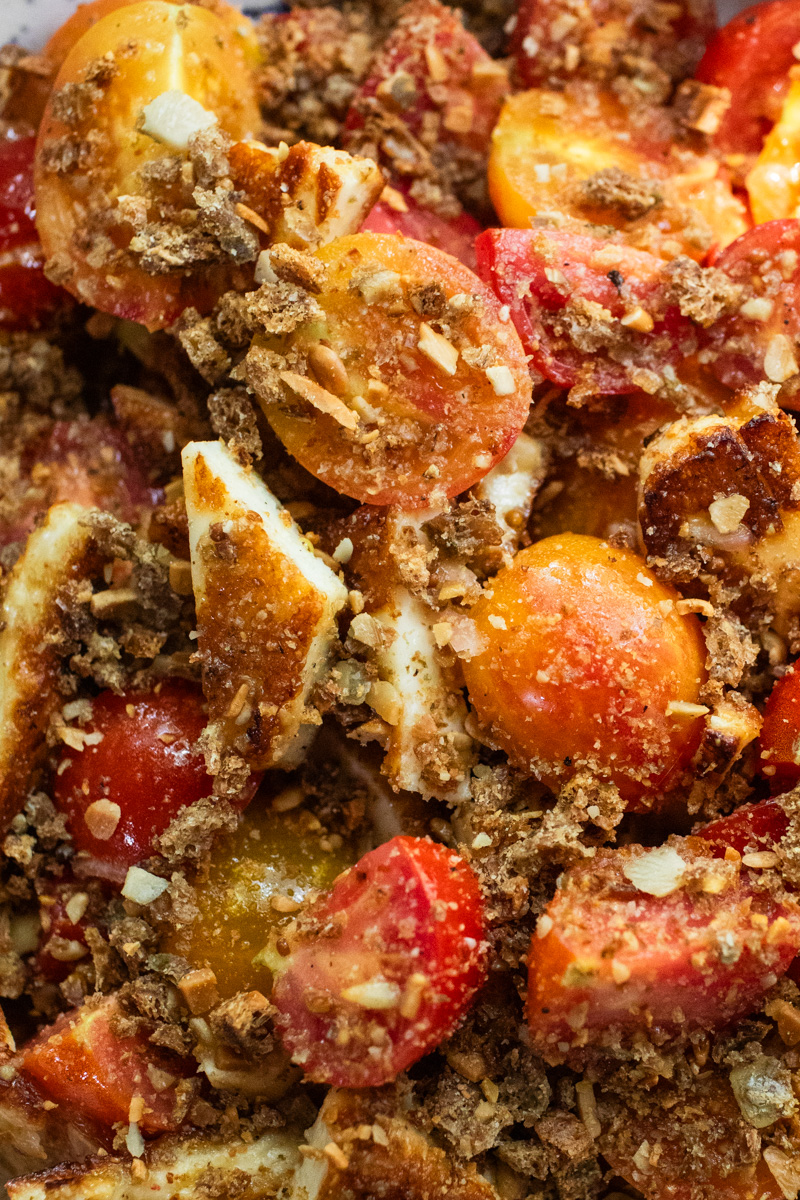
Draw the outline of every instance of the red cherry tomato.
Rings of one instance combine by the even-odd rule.
[[[44,325],[57,313],[73,303],[68,294],[48,281],[43,272],[44,257],[34,222],[35,212],[33,177],[35,137],[15,139],[10,138],[0,141],[0,254],[2,261],[0,268],[0,327],[10,330],[36,329]]]
[[[736,313],[715,323],[707,333],[704,356],[715,376],[727,386],[737,390],[770,378],[773,382],[796,381],[796,340],[800,334],[800,220],[782,219],[758,225],[732,242],[719,256],[714,265],[743,287],[742,300]],[[774,348],[776,335],[782,338],[795,360],[795,375],[790,365],[782,371],[780,358],[775,360]]]
[[[739,13],[710,40],[696,73],[698,79],[715,86],[728,88],[732,94],[732,103],[714,138],[719,149],[728,154],[758,154],[764,138],[778,118],[789,83],[789,69],[797,63],[792,50],[800,38],[800,7],[795,0],[771,0],[771,2],[755,4]]]
[[[475,240],[479,273],[506,306],[535,368],[551,381],[569,389],[579,384],[594,393],[623,394],[638,391],[637,376],[642,370],[661,374],[666,365],[675,363],[696,347],[693,327],[674,305],[665,303],[662,295],[664,262],[651,254],[584,235],[540,230],[504,229],[486,231]],[[611,319],[592,320],[592,304],[611,314]],[[634,324],[622,325],[621,319],[634,314]]]
[[[137,1122],[143,1132],[152,1133],[180,1128],[187,1105],[177,1094],[176,1086],[181,1079],[194,1074],[194,1064],[150,1045],[144,1031],[123,1038],[114,1031],[115,1022],[122,1014],[116,996],[110,995],[97,1000],[93,998],[78,1009],[62,1015],[22,1049],[20,1065],[22,1075],[35,1081],[47,1095],[66,1108],[106,1125],[135,1119],[132,1103],[137,1096],[144,1104]]]
[[[458,13],[435,0],[413,0],[403,8],[400,18],[374,61],[370,74],[354,97],[345,127],[348,131],[361,130],[376,104],[399,117],[416,137],[429,145],[431,129],[440,147],[448,143],[481,153],[486,153],[503,98],[508,89],[508,78],[503,68],[494,62],[472,35],[465,30]]]
[[[182,808],[212,793],[212,779],[206,772],[204,758],[195,745],[206,723],[202,696],[198,688],[179,680],[162,684],[159,692],[101,693],[93,702],[92,720],[83,728],[88,735],[100,734],[102,739],[78,752],[64,746],[53,783],[56,806],[68,816],[68,826],[77,849],[90,857],[88,862],[76,859],[76,870],[116,882],[124,880],[128,867],[153,853],[153,842]],[[243,808],[253,796],[256,778],[240,799]],[[102,802],[118,806],[118,823],[113,827],[114,815]]]
[[[761,772],[768,780],[773,794],[779,794],[793,788],[800,780],[800,671],[795,666],[775,684],[766,704],[760,740],[760,760]]]
[[[153,507],[161,497],[161,490],[149,487],[129,445],[121,431],[101,416],[89,420],[57,421],[40,436],[35,436],[21,451],[19,477],[9,484],[7,496],[13,502],[9,507],[12,515],[0,522],[0,545],[24,539],[33,528],[36,521],[51,505],[66,500],[107,511],[134,525],[138,524],[145,510]]]
[[[475,239],[483,228],[475,218],[465,212],[452,219],[443,218],[431,210],[421,207],[404,189],[395,189],[399,194],[400,202],[405,205],[405,211],[401,211],[382,200],[377,203],[361,226],[362,231],[384,234],[394,233],[423,242],[445,252],[460,261],[471,270],[476,271]]]
[[[741,806],[732,813],[709,824],[697,831],[697,836],[712,844],[722,856],[728,846],[740,854],[763,850],[771,850],[782,838],[788,829],[789,819],[778,801],[768,800],[759,803]]]
[[[800,934],[800,908],[788,898],[779,903],[761,883],[761,874],[712,856],[700,840],[673,838],[668,846],[655,851],[634,847],[600,851],[593,860],[568,869],[532,940],[529,962],[529,1021],[534,1048],[550,1062],[562,1061],[574,1050],[592,1041],[646,1030],[674,1034],[683,1029],[719,1029],[747,1013],[792,963]]]
[[[368,853],[309,909],[292,944],[287,968],[278,978],[273,994],[284,1043],[309,1079],[342,1087],[379,1087],[430,1051],[451,1033],[484,979],[483,953],[484,919],[480,887],[470,867],[457,854],[424,838],[400,836]]]

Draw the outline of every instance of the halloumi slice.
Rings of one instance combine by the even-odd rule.
[[[512,555],[519,547],[520,535],[530,514],[532,503],[544,480],[547,470],[547,453],[542,441],[521,432],[515,443],[502,460],[494,466],[472,491],[478,499],[490,502],[494,506],[496,520],[502,531],[504,549]]]
[[[64,701],[57,688],[60,659],[58,645],[62,637],[59,595],[65,584],[93,574],[99,566],[90,528],[85,522],[89,509],[67,502],[52,506],[42,524],[29,535],[24,552],[12,570],[0,611],[0,827],[4,828],[22,806],[44,751],[48,723]]]
[[[10,1200],[207,1200],[209,1180],[213,1180],[216,1196],[236,1196],[238,1200],[272,1200],[285,1195],[299,1161],[298,1136],[286,1130],[271,1130],[250,1141],[214,1136],[191,1135],[163,1137],[149,1145],[140,1161],[111,1157],[97,1158],[84,1163],[65,1163],[53,1169],[13,1180],[6,1185]]]
[[[312,689],[325,671],[337,632],[336,616],[347,600],[347,590],[339,578],[313,551],[290,516],[254,471],[244,469],[221,442],[192,442],[183,451],[185,497],[191,548],[192,580],[196,603],[198,644],[213,739],[224,753],[238,754],[254,770],[298,765],[320,719],[318,713],[307,706]]]

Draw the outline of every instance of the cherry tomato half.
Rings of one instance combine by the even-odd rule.
[[[551,1062],[563,1061],[571,1051],[604,1034],[653,1030],[674,1034],[683,1029],[719,1029],[747,1013],[793,962],[800,932],[800,910],[792,900],[777,901],[760,883],[762,875],[713,856],[699,840],[673,838],[667,846],[652,851],[638,847],[599,851],[593,859],[567,870],[532,940],[529,961],[529,1020],[534,1048]]]
[[[327,273],[316,299],[323,317],[307,322],[285,338],[256,341],[248,357],[248,380],[277,436],[296,460],[328,485],[365,503],[414,507],[460,493],[483,477],[512,445],[526,420],[531,400],[531,384],[523,350],[512,323],[501,320],[500,302],[470,270],[442,251],[394,234],[361,233],[338,239],[316,252]],[[271,365],[273,348],[294,360],[294,370],[278,374]]]
[[[554,786],[586,766],[616,783],[630,804],[652,804],[690,759],[701,737],[702,719],[692,713],[705,677],[705,651],[697,617],[681,617],[674,609],[677,593],[660,583],[638,555],[585,535],[566,534],[549,537],[518,553],[512,564],[493,579],[489,589],[471,611],[485,648],[463,664],[470,699],[491,734],[514,761],[531,768],[538,777]]]
[[[397,198],[395,207],[382,199],[375,205],[361,227],[361,231],[382,234],[392,233],[420,241],[439,249],[457,259],[471,270],[476,270],[475,239],[482,230],[481,223],[464,211],[457,218],[446,219],[431,210],[422,207],[403,189],[396,188]]]
[[[206,723],[202,694],[196,687],[181,681],[164,682],[157,692],[101,693],[93,702],[91,720],[84,728],[90,739],[81,752],[64,746],[54,778],[54,797],[57,807],[68,816],[68,826],[77,849],[89,857],[80,870],[116,882],[124,880],[128,867],[153,853],[153,841],[183,807],[211,794],[213,781],[206,771],[204,757],[195,745]],[[242,807],[253,797],[256,778],[240,798]]]
[[[78,1009],[62,1015],[22,1049],[20,1059],[21,1074],[32,1079],[51,1097],[66,1108],[108,1126],[116,1122],[129,1123],[133,1098],[140,1097],[142,1110],[137,1123],[145,1133],[179,1129],[190,1097],[181,1098],[176,1087],[180,1080],[194,1073],[194,1064],[149,1044],[145,1031],[123,1037],[116,1034],[113,1023],[123,1015],[114,994],[99,999],[94,997]]]
[[[788,791],[800,781],[800,671],[795,667],[782,677],[774,686],[766,703],[760,741],[760,765],[762,774],[768,779],[773,795]]]
[[[457,854],[424,838],[400,836],[368,853],[307,911],[291,944],[288,965],[276,983],[272,998],[279,1011],[277,1021],[287,1048],[310,1079],[343,1087],[380,1086],[430,1051],[450,1034],[484,979],[483,954],[484,920],[480,887],[470,867]]]
[[[800,9],[795,0],[769,0],[741,11],[710,40],[696,73],[698,79],[715,86],[729,88],[733,100],[715,136],[715,143],[724,153],[745,155],[759,153],[765,136],[778,118],[789,83],[789,68],[797,63],[792,50],[800,38]]]

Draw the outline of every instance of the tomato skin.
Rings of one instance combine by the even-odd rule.
[[[751,874],[734,863],[721,863],[699,839],[672,838],[668,846],[684,860],[687,883],[660,897],[639,890],[623,873],[634,858],[656,852],[634,847],[599,851],[594,859],[568,869],[547,911],[548,920],[533,937],[529,960],[529,1021],[534,1048],[550,1062],[562,1061],[570,1051],[619,1031],[652,1030],[674,1035],[685,1029],[720,1029],[750,1011],[772,984],[763,981],[783,976],[793,960],[800,930],[800,909],[788,898],[778,903],[760,883],[761,872]],[[733,953],[724,955],[719,938],[728,937]],[[705,887],[705,879],[718,877],[723,888]],[[761,926],[750,919],[758,913]]]
[[[789,819],[779,802],[769,800],[741,806],[728,815],[708,824],[695,832],[697,836],[712,844],[720,855],[724,855],[725,849],[729,847],[741,854],[772,848],[782,839],[788,829]]]
[[[92,720],[84,727],[86,732],[103,734],[97,745],[88,744],[78,753],[64,746],[54,778],[54,798],[58,809],[66,814],[75,847],[90,857],[80,868],[82,872],[121,883],[129,867],[153,853],[153,841],[183,807],[211,794],[213,781],[206,771],[204,757],[194,746],[206,723],[202,694],[196,686],[177,680],[163,683],[158,692],[101,693],[93,702]],[[102,839],[92,835],[84,816],[88,807],[101,799],[118,805],[122,813],[111,837]],[[255,777],[240,799],[242,807],[249,802],[257,784]]]
[[[22,1075],[33,1080],[53,1099],[106,1126],[119,1122],[128,1122],[131,1102],[137,1095],[144,1101],[145,1109],[138,1123],[143,1132],[153,1133],[178,1129],[184,1120],[174,1084],[181,1078],[194,1074],[194,1064],[150,1045],[144,1032],[123,1038],[114,1033],[114,1021],[123,1015],[114,994],[86,1002],[81,1008],[60,1016],[22,1049],[20,1066]],[[158,1092],[146,1069],[149,1064],[172,1076],[173,1083]]]
[[[462,263],[439,250],[396,234],[361,233],[337,239],[316,252],[326,269],[325,284],[315,298],[325,319],[308,322],[279,343],[281,351],[310,366],[321,341],[338,355],[347,375],[339,394],[345,405],[352,404],[350,428],[297,395],[288,380],[282,394],[269,381],[262,391],[259,364],[262,347],[256,342],[247,357],[248,383],[260,399],[267,419],[284,446],[305,468],[335,490],[368,504],[419,508],[461,492],[479,481],[508,451],[524,425],[531,404],[530,378],[521,344],[511,323],[502,321],[499,302],[488,287]],[[451,298],[478,298],[452,313],[449,353],[459,351],[451,371],[423,351],[420,296],[432,294],[435,310],[446,315]],[[508,370],[508,386],[499,393],[484,370],[469,363],[471,352],[482,349]]]
[[[769,0],[741,11],[711,39],[697,68],[696,77],[703,82],[730,89],[733,101],[714,137],[715,145],[725,154],[756,154],[760,151],[764,137],[777,119],[789,82],[788,71],[797,62],[791,50],[800,38],[800,10],[794,0]]]
[[[0,144],[0,254],[6,261],[0,268],[0,327],[10,330],[39,329],[72,304],[68,294],[45,279],[43,270],[44,258],[35,225],[35,207],[33,181],[35,137],[13,139],[6,137]]]
[[[374,104],[383,105],[402,120],[414,135],[427,145],[426,122],[433,120],[436,130],[435,141],[444,145],[448,143],[482,153],[487,150],[503,97],[508,89],[508,80],[502,68],[480,78],[481,69],[492,71],[495,65],[476,39],[465,30],[459,16],[437,0],[410,0],[373,64],[371,71],[354,98],[345,125],[346,132],[360,131]],[[401,73],[412,81],[410,94],[397,100],[392,94],[386,95],[384,85]],[[432,55],[437,55],[442,65],[431,68]]]
[[[758,225],[731,243],[717,258],[715,266],[744,288],[743,301],[757,298],[771,301],[773,311],[765,318],[746,317],[739,311],[718,321],[707,333],[705,355],[714,374],[724,385],[737,390],[766,380],[765,357],[770,342],[776,334],[784,334],[793,344],[800,333],[800,220],[787,218]]]
[[[382,200],[377,203],[361,226],[362,231],[384,234],[397,234],[426,243],[456,258],[471,270],[476,271],[475,239],[482,232],[483,226],[467,212],[462,212],[458,217],[447,220],[430,210],[419,206],[404,189],[398,189],[407,211],[399,211]]]
[[[797,762],[797,743],[800,738],[800,670],[795,666],[776,682],[766,703],[760,741],[760,761],[761,773],[768,780],[772,794],[778,794],[791,790],[800,780],[800,766]]]
[[[367,854],[309,909],[301,924],[301,936],[293,941],[287,969],[278,977],[272,998],[280,1013],[277,1020],[285,1045],[308,1078],[341,1087],[370,1087],[383,1085],[435,1047],[450,1034],[486,976],[483,962],[484,914],[479,884],[470,867],[457,854],[424,838],[398,836]],[[343,990],[377,978],[385,981],[397,996],[392,1007],[368,1009],[342,995]]]
[[[586,386],[596,394],[625,394],[637,391],[636,371],[644,369],[659,372],[668,364],[677,362],[696,341],[690,323],[675,306],[668,306],[661,316],[657,311],[651,332],[628,331],[623,353],[628,367],[613,360],[601,343],[591,351],[577,347],[554,325],[572,297],[600,305],[618,319],[637,304],[647,312],[659,307],[662,261],[644,252],[579,234],[511,229],[484,231],[476,240],[479,275],[491,286],[502,303],[509,307],[513,322],[534,367],[548,379],[562,387]],[[608,273],[617,269],[623,277],[632,303],[626,304]],[[565,282],[551,282],[544,271],[559,271]],[[617,324],[614,332],[627,332]]]
[[[613,780],[630,806],[653,804],[687,764],[699,742],[703,725],[701,717],[666,715],[670,701],[696,703],[705,677],[705,651],[698,619],[679,616],[672,607],[678,594],[658,582],[638,555],[585,535],[553,535],[518,553],[512,564],[493,578],[490,589],[470,611],[486,647],[463,665],[470,700],[490,733],[510,756],[553,787],[585,766]]]

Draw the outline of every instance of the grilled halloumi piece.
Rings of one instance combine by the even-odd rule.
[[[332,1089],[327,1095],[317,1120],[306,1136],[309,1147],[297,1172],[290,1200],[372,1200],[376,1196],[386,1200],[498,1200],[494,1188],[473,1169],[461,1167],[408,1121],[386,1093]]]
[[[24,552],[12,570],[0,611],[0,826],[4,827],[21,807],[44,749],[49,721],[64,702],[56,687],[59,668],[58,646],[62,636],[58,599],[64,586],[93,573],[98,565],[91,532],[85,521],[88,510],[70,502],[53,505],[42,524],[29,535]]]
[[[332,147],[301,141],[290,147],[270,148],[258,142],[239,143],[232,148],[230,159],[236,184],[246,192],[248,203],[264,221],[271,243],[283,242],[298,250],[313,250],[337,238],[356,232],[384,189],[384,178],[378,166],[370,159],[356,157]]]
[[[542,441],[521,433],[512,447],[502,460],[495,465],[473,490],[478,500],[486,500],[493,505],[496,519],[503,533],[503,548],[512,554],[518,549],[521,533],[527,523],[533,501],[543,482],[547,471],[547,454]]]
[[[650,555],[673,564],[687,563],[688,577],[707,572],[732,584],[745,584],[771,608],[778,633],[800,609],[800,441],[790,417],[778,408],[769,388],[746,393],[734,410],[722,416],[683,418],[667,426],[647,448],[640,462],[639,515],[643,545]]]
[[[297,1135],[288,1131],[269,1131],[250,1141],[198,1135],[162,1137],[148,1146],[141,1159],[109,1157],[92,1159],[84,1163],[66,1163],[52,1169],[12,1180],[6,1185],[11,1200],[205,1200],[209,1196],[208,1183],[213,1178],[216,1196],[236,1196],[238,1200],[275,1200],[286,1195],[299,1159]]]
[[[210,731],[222,755],[236,753],[253,769],[295,766],[300,759],[320,718],[308,705],[311,690],[324,671],[337,632],[336,615],[347,601],[347,591],[337,575],[315,554],[288,513],[254,472],[244,469],[220,442],[193,442],[183,450],[185,498],[190,536],[193,587],[197,612],[198,648],[203,670],[203,686],[209,707]]]

